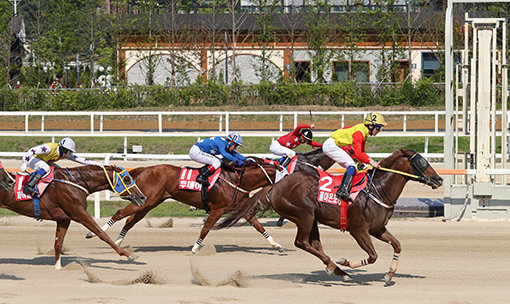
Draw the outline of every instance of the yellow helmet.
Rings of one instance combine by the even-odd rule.
[[[369,124],[378,125],[386,126],[387,124],[384,119],[383,115],[377,112],[371,112],[366,115],[364,122],[365,125],[371,125]]]

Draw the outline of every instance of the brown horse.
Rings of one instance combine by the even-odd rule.
[[[137,168],[130,171],[138,186],[147,197],[146,204],[142,206],[136,206],[131,204],[117,212],[101,229],[106,230],[119,220],[129,216],[115,243],[120,244],[123,240],[127,232],[151,210],[167,199],[171,198],[199,209],[203,209],[200,192],[179,189],[179,177],[181,173],[181,167],[170,165],[157,165],[155,166]],[[259,189],[264,186],[274,183],[276,172],[283,169],[279,166],[265,163],[258,158],[255,162],[247,162],[246,167],[236,168],[226,165],[222,165],[222,171],[217,181],[208,192],[208,205],[211,211],[201,230],[200,235],[192,249],[192,253],[197,253],[204,239],[210,230],[223,214],[232,209],[235,204],[249,196],[250,192]],[[284,251],[283,247],[274,240],[255,217],[251,217],[249,221],[257,231],[261,233],[273,247],[280,251]],[[94,236],[89,231],[87,238]]]
[[[388,284],[393,277],[398,265],[398,258],[401,251],[400,243],[385,227],[393,213],[395,204],[408,180],[415,180],[430,186],[434,189],[442,185],[442,179],[421,155],[413,151],[403,149],[395,152],[380,163],[381,167],[408,173],[405,176],[394,171],[388,171],[381,169],[373,169],[368,171],[367,176],[370,182],[347,209],[347,229],[363,250],[368,253],[368,259],[353,262],[343,258],[337,263],[354,268],[374,263],[378,257],[371,240],[370,235],[391,245],[394,251],[393,260],[389,271],[385,276],[385,280]],[[233,214],[220,223],[217,228],[230,227],[242,218],[249,218],[272,207],[278,213],[296,224],[297,232],[294,245],[318,257],[326,266],[326,272],[342,276],[343,280],[350,280],[349,276],[343,271],[324,253],[320,240],[317,222],[340,230],[340,206],[322,203],[317,201],[319,184],[319,177],[318,173],[299,172],[292,174],[273,186],[266,187],[251,198],[235,206]]]
[[[145,206],[137,207],[131,204],[118,211],[102,228],[105,232],[117,221],[129,216],[115,242],[116,244],[120,244],[129,230],[151,210],[167,199],[171,198],[203,210],[200,193],[178,189],[178,180],[180,172],[180,167],[169,165],[158,165],[160,166],[144,167],[135,169],[130,172],[143,192],[148,197]],[[200,235],[192,249],[192,253],[197,253],[203,241],[211,229],[221,216],[240,200],[247,198],[247,194],[233,189],[226,181],[213,186],[209,193],[209,197],[211,213],[207,218],[201,230]],[[260,158],[252,157],[260,165],[246,168],[240,187],[249,191],[274,183],[275,174],[279,167],[267,165]],[[308,171],[313,172],[318,166],[326,170],[333,165],[334,161],[327,157],[321,149],[302,154],[298,153],[298,158],[295,171]],[[256,218],[252,217],[248,221],[255,229],[265,237],[272,246],[280,251],[285,250],[280,244],[276,243]],[[221,173],[225,179],[232,183],[237,183],[237,177],[232,173]],[[86,237],[90,239],[94,235],[89,232]],[[264,169],[271,178],[267,178]],[[264,170],[258,167],[263,166]]]
[[[71,220],[76,221],[95,233],[104,241],[110,245],[119,255],[126,256],[131,262],[135,257],[115,244],[101,229],[87,211],[87,196],[92,193],[108,189],[117,192],[123,198],[138,204],[143,204],[145,199],[143,194],[134,183],[130,175],[123,169],[113,166],[102,167],[98,166],[84,166],[69,169],[55,168],[54,179],[49,185],[40,199],[40,219],[52,220],[57,223],[54,247],[55,255],[55,269],[61,269],[61,262],[60,257],[64,238],[70,224]],[[33,200],[17,201],[14,190],[0,191],[0,207],[5,208],[26,216],[34,217],[34,207]],[[0,184],[5,180],[12,178],[5,170],[0,170]]]

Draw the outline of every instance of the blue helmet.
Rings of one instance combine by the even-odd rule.
[[[241,135],[237,132],[231,132],[227,137],[228,140],[231,141],[236,144],[240,146],[242,146],[242,139]]]

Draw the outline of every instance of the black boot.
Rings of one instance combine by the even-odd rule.
[[[37,183],[40,181],[43,176],[40,174],[36,172],[31,177],[28,183],[24,186],[23,191],[24,194],[29,195],[32,197],[34,197],[38,195],[36,188]]]
[[[276,225],[278,226],[282,226],[285,218],[284,217],[280,217],[277,222]]]
[[[196,181],[200,183],[204,186],[207,187],[210,185],[208,179],[208,177],[212,175],[214,171],[212,173],[208,165],[203,167],[199,169],[199,174],[196,179]]]
[[[345,173],[342,180],[341,184],[338,189],[336,195],[340,198],[348,202],[353,202],[352,198],[350,196],[350,192],[352,185],[353,175],[346,173]]]

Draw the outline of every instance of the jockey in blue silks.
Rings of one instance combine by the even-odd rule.
[[[200,169],[196,181],[207,186],[209,185],[208,181],[208,177],[214,173],[221,165],[221,160],[215,155],[220,155],[224,158],[236,163],[240,166],[244,166],[247,160],[244,156],[236,152],[235,150],[238,146],[242,146],[242,140],[241,135],[237,132],[231,132],[226,138],[219,136],[201,140],[191,147],[189,154],[190,158],[193,160],[207,165]]]

